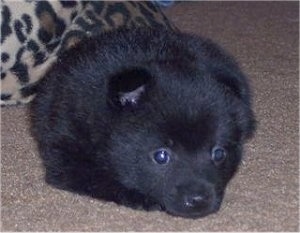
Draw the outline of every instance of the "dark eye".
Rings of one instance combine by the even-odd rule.
[[[161,165],[166,164],[169,162],[170,158],[170,154],[171,154],[169,150],[167,149],[160,149],[156,151],[153,154],[153,158],[156,163]]]
[[[219,164],[223,162],[226,158],[226,153],[225,149],[219,146],[215,146],[212,150],[212,154],[211,156],[213,157],[211,157],[213,161],[217,164]]]

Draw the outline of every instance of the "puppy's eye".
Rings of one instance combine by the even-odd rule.
[[[170,150],[162,148],[158,150],[153,153],[153,159],[156,163],[160,165],[167,164],[169,162],[171,153]]]
[[[226,152],[225,149],[219,146],[215,146],[212,150],[212,154],[211,156],[213,163],[214,161],[216,165],[217,163],[217,165],[221,163],[225,160],[227,155],[226,156]]]

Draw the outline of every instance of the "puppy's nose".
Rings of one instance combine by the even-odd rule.
[[[196,208],[206,204],[209,200],[209,199],[208,195],[202,194],[198,194],[194,195],[185,195],[184,198],[184,205],[187,207],[192,208]]]

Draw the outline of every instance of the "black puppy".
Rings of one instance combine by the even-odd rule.
[[[32,105],[32,127],[46,170],[46,181],[55,187],[111,201],[135,208],[154,209],[164,210],[171,214],[186,217],[202,217],[218,210],[223,197],[226,185],[236,171],[241,159],[243,143],[253,134],[255,121],[251,108],[248,82],[232,58],[211,41],[194,36],[157,29],[138,29],[136,30],[121,30],[101,35],[97,38],[83,41],[80,46],[64,54],[48,75],[40,84],[40,89]]]

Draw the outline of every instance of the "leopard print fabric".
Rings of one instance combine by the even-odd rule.
[[[41,79],[56,61],[58,55],[71,47],[75,46],[82,38],[93,36],[99,33],[123,27],[131,28],[136,27],[164,27],[172,30],[176,29],[167,19],[160,9],[156,5],[151,2],[132,2],[124,1],[120,2],[102,1],[34,1],[30,0],[24,1],[5,1],[1,0],[1,13],[2,17],[1,26],[1,106],[22,103],[29,103],[34,97],[38,81]]]

